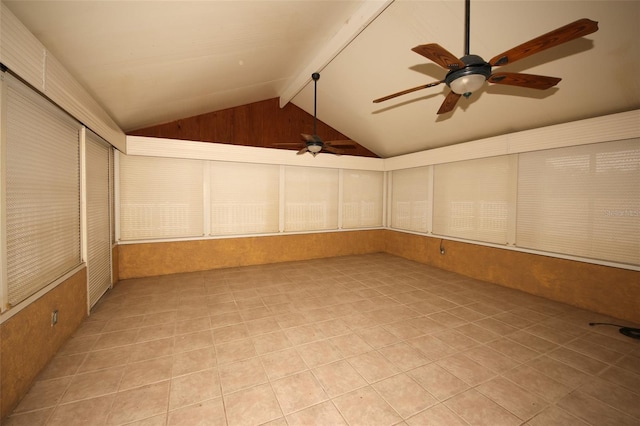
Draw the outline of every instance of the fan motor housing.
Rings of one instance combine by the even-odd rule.
[[[453,70],[448,72],[445,78],[445,82],[450,88],[452,82],[462,77],[475,74],[484,76],[485,80],[491,75],[491,65],[478,55],[466,55],[459,59],[465,64],[464,68]],[[469,97],[466,93],[464,97]]]

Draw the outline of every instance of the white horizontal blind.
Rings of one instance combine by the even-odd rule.
[[[111,150],[108,144],[92,132],[87,130],[85,139],[86,175],[86,206],[87,228],[87,262],[88,284],[89,306],[92,307],[111,286],[111,198],[110,185]]]
[[[279,188],[280,170],[278,165],[251,164],[224,162],[211,162],[210,174],[211,208],[210,227],[212,235],[267,233],[278,232],[279,218]]]
[[[383,210],[383,183],[384,176],[383,172],[373,171],[351,170],[343,170],[343,190],[342,213],[342,224],[343,228],[377,227],[382,226]]]
[[[434,171],[434,195],[433,230],[435,234],[501,244],[508,244],[509,221],[513,219],[515,196],[512,183],[514,174],[512,168],[512,156],[501,156],[455,162],[436,165]]]
[[[635,139],[520,154],[518,179],[517,246],[552,252],[639,265],[640,261],[640,140]]]
[[[337,229],[338,225],[338,192],[339,170],[335,169],[311,168],[288,166],[285,169],[285,195],[284,224],[285,231],[303,231]]]
[[[392,228],[424,232],[429,232],[429,218],[431,214],[431,208],[430,191],[432,183],[430,179],[430,166],[420,167],[401,170],[394,170],[392,173],[392,189],[391,226]]]
[[[79,265],[81,260],[80,219],[80,175],[79,134],[81,126],[56,107],[10,76],[6,75],[7,87],[6,120],[3,124],[6,135],[6,208],[7,268],[8,301],[12,306],[20,302]]]
[[[203,161],[182,159],[132,156],[120,155],[119,171],[120,179],[120,238],[126,240],[183,237],[203,236]]]

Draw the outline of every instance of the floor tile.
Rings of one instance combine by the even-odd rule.
[[[584,393],[609,405],[624,413],[636,418],[640,420],[640,389],[636,389],[632,391],[607,381],[595,378],[579,388],[579,391]]]
[[[218,368],[223,392],[226,393],[234,392],[241,389],[258,385],[267,382],[267,377],[260,360],[258,357],[233,363],[221,365]]]
[[[403,419],[370,387],[364,387],[336,398],[333,401],[340,412],[349,425],[354,426],[367,426],[375,424],[380,425],[395,425]]]
[[[437,364],[433,363],[416,368],[406,373],[411,377],[431,394],[441,401],[445,400],[469,388],[469,385]]]
[[[437,403],[435,398],[408,376],[404,374],[400,374],[381,381],[376,383],[372,386],[395,410],[398,413],[405,419]]]
[[[278,351],[291,347],[292,345],[290,341],[282,331],[278,331],[270,333],[263,334],[253,337],[252,339],[256,352],[261,355],[266,353]]]
[[[193,426],[197,425],[216,426],[227,426],[227,423],[222,398],[216,398],[168,412],[167,426]]]
[[[171,380],[171,387],[169,397],[169,410],[173,410],[185,406],[190,405],[221,396],[220,382],[218,376],[218,371],[214,368],[182,376],[176,377]]]
[[[547,401],[504,378],[498,377],[482,384],[474,388],[518,417],[522,420],[528,420],[541,411],[548,405]]]
[[[307,366],[302,358],[295,349],[290,348],[282,351],[270,353],[262,356],[261,357],[265,372],[271,380],[279,378],[306,370]]]
[[[437,404],[408,419],[407,424],[411,426],[468,426],[468,423],[466,422],[443,404]]]
[[[368,384],[366,380],[345,360],[342,360],[337,362],[321,366],[314,369],[313,373],[329,396],[334,397],[364,386]]]
[[[471,386],[474,386],[488,380],[496,375],[496,373],[484,367],[463,354],[458,354],[436,361],[438,365],[465,382]]]
[[[227,363],[231,363],[258,356],[251,338],[245,338],[247,339],[236,340],[220,344],[215,346],[217,363],[221,365]]]
[[[172,365],[174,361],[172,356],[167,356],[129,364],[125,367],[119,389],[123,390],[167,380],[171,378]]]
[[[591,376],[581,371],[555,359],[545,356],[537,358],[525,364],[537,370],[547,376],[565,385],[572,389],[576,388],[589,380]]]
[[[47,423],[48,425],[65,426],[77,425],[79,426],[105,423],[109,414],[115,395],[110,395],[87,399],[60,405],[56,408],[51,417]]]
[[[544,410],[526,423],[527,426],[565,426],[569,425],[574,426],[588,426],[588,424],[558,407],[554,406],[549,406]]]
[[[192,351],[176,353],[172,358],[172,364],[171,375],[174,377],[192,373],[214,367],[216,363],[215,349],[211,347],[206,347]]]
[[[348,361],[356,371],[370,383],[376,382],[396,374],[401,371],[378,352],[373,351],[347,359]]]
[[[324,340],[296,347],[298,352],[310,369],[318,366],[336,361],[343,358],[341,354],[329,340]]]
[[[580,391],[574,391],[559,401],[557,405],[571,414],[591,424],[602,426],[637,426],[639,420],[633,418],[598,400]]]
[[[254,387],[230,394],[224,396],[225,407],[229,426],[242,425],[256,425],[266,423],[272,420],[280,418],[283,414],[281,410],[275,395],[269,384],[265,384]]]
[[[378,351],[380,353],[394,365],[402,371],[407,371],[429,363],[432,361],[431,359],[421,352],[404,342],[400,342],[392,345],[380,348]]]
[[[159,383],[116,393],[110,414],[107,420],[107,425],[118,425],[148,418],[161,413],[165,413],[168,407],[169,387],[169,381]]]
[[[548,401],[554,403],[561,398],[571,392],[571,388],[526,365],[522,365],[507,372],[503,376],[514,383]]]
[[[295,412],[329,399],[327,395],[320,384],[309,370],[273,381],[272,386],[281,407],[285,415]]]
[[[475,390],[471,389],[453,397],[445,402],[445,405],[470,424],[481,426],[503,426],[519,425],[522,421],[499,405]]]
[[[124,367],[116,367],[94,372],[80,374],[73,377],[64,395],[61,400],[61,403],[65,403],[104,395],[114,393],[118,390],[124,371]]]
[[[3,421],[3,426],[43,426],[47,425],[47,421],[51,416],[55,408],[52,407],[44,409],[22,413],[14,413],[8,417]]]
[[[347,426],[347,424],[342,416],[332,403],[333,402],[327,401],[286,416],[288,426],[306,426],[310,425],[321,426]]]

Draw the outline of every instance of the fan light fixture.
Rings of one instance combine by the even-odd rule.
[[[307,148],[311,153],[315,154],[319,153],[322,149],[322,144],[320,143],[314,143],[311,142],[307,143]]]
[[[464,95],[466,97],[470,96],[474,92],[481,88],[485,81],[486,81],[486,77],[480,74],[469,74],[471,75],[462,76],[451,82],[450,87],[452,91],[458,94]]]
[[[445,82],[455,94],[463,95],[466,99],[474,92],[480,89],[491,74],[491,66],[480,57],[476,55],[466,55],[460,59],[465,66],[464,68],[450,71],[445,78]]]

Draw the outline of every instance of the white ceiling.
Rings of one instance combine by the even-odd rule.
[[[640,108],[640,1],[606,1],[471,0],[470,51],[486,60],[510,48],[583,17],[598,21],[600,31],[502,67],[501,70],[562,77],[557,87],[544,91],[488,84],[468,99],[461,98],[454,112],[440,116],[435,115],[449,89],[443,84],[375,105],[371,100],[408,88],[443,79],[446,71],[410,50],[415,45],[436,42],[457,56],[464,55],[464,0],[363,1],[307,0],[201,1],[2,1],[90,92],[124,131],[140,128],[280,96],[282,102],[290,101],[313,115],[313,87],[309,74],[319,70],[317,118],[384,158],[522,130]]]

